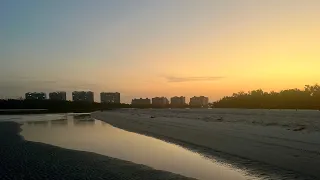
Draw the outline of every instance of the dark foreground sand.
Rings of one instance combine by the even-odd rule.
[[[21,180],[26,179],[32,179],[36,180],[49,179],[61,180],[66,179],[76,180],[89,179],[127,180],[153,180],[170,180],[172,179],[177,180],[191,179],[167,172],[155,170],[148,167],[100,155],[94,153],[71,150],[40,143],[26,141],[18,134],[21,130],[19,124],[12,122],[0,122],[0,180],[10,180],[17,179]]]

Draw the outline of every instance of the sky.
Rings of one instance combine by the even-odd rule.
[[[48,92],[60,90],[67,91],[69,100],[73,90],[90,90],[95,92],[95,100],[99,102],[99,93],[103,91],[120,92],[122,96],[122,102],[130,102],[132,98],[138,97],[171,96],[182,95],[187,97],[205,95],[212,101],[235,92],[262,89],[266,91],[294,88],[302,88],[307,84],[313,85],[320,82],[320,0],[314,0],[176,0],[107,0],[57,0],[53,1],[33,0],[0,0],[0,98],[14,98],[22,96],[29,91],[41,91]]]

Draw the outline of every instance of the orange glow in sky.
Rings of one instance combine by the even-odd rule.
[[[129,102],[134,97],[146,97],[183,95],[189,97],[195,95],[207,95],[212,101],[239,91],[247,91],[260,88],[267,91],[289,88],[302,88],[307,84],[314,84],[320,82],[320,10],[320,1],[276,0],[264,1],[242,0],[229,0],[223,1],[207,0],[191,1],[187,0],[182,2],[163,1],[159,2],[140,1],[136,4],[111,2],[80,3],[75,6],[58,2],[51,4],[45,3],[34,5],[25,5],[31,8],[21,10],[13,4],[7,5],[6,16],[1,16],[0,20],[6,26],[0,36],[6,37],[0,43],[4,47],[0,52],[2,54],[0,72],[2,91],[0,96],[19,96],[23,91],[82,90],[93,90],[97,95],[101,91],[117,91],[122,93],[124,102]]]

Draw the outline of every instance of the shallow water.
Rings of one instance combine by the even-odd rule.
[[[11,121],[20,122],[35,121],[46,121],[60,119],[66,118],[66,114],[28,114],[26,115],[0,115],[0,122],[3,121]]]
[[[40,121],[37,114],[35,121],[30,121],[31,117],[28,117],[26,121],[22,119],[23,125],[21,135],[27,140],[54,145],[65,148],[93,152],[111,157],[129,161],[139,164],[143,164],[158,170],[163,170],[199,179],[218,179],[222,180],[245,179],[259,179],[247,174],[243,171],[230,166],[205,157],[176,145],[165,142],[154,138],[126,131],[113,127],[107,123],[84,116],[60,115],[46,116],[44,121]],[[56,116],[56,120],[47,120],[52,118]]]

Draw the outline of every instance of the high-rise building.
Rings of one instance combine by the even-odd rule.
[[[133,99],[131,103],[133,105],[150,105],[151,104],[151,100],[149,98],[143,99],[144,98],[141,98],[137,99]]]
[[[120,93],[118,92],[113,92],[115,93],[109,92],[102,92],[101,91],[100,96],[101,103],[113,103],[120,104]]]
[[[29,92],[25,94],[25,99],[28,100],[45,100],[46,98],[46,93],[40,92]]]
[[[72,97],[73,101],[81,101],[90,102],[94,102],[94,93],[90,91],[75,91],[73,92],[72,93]]]
[[[190,101],[189,105],[192,106],[207,106],[209,101],[208,97],[201,96],[197,97],[195,96],[191,98],[190,97]]]
[[[167,98],[165,97],[154,97],[156,98],[152,98],[152,105],[159,106],[165,106],[169,104],[169,102]]]
[[[171,105],[174,106],[182,106],[186,105],[186,101],[184,96],[179,97],[177,96],[173,97],[171,99]]]
[[[66,101],[66,92],[60,91],[56,91],[58,92],[53,92],[49,93],[49,99],[52,100]]]

